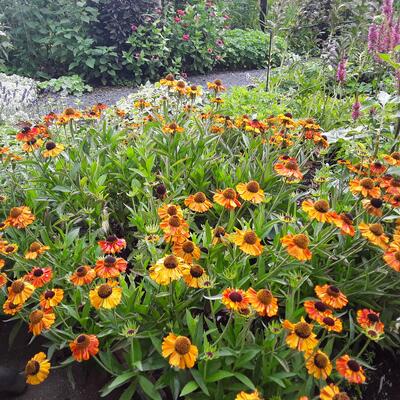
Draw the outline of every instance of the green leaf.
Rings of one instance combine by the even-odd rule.
[[[128,372],[122,374],[117,377],[109,384],[107,388],[111,391],[120,386],[132,378],[136,375],[136,372],[132,371],[128,371]]]
[[[210,395],[210,394],[206,385],[201,375],[198,370],[192,369],[191,372],[192,375],[195,380],[203,392],[204,393],[208,396]]]
[[[153,383],[148,379],[142,375],[141,374],[138,378],[139,384],[146,395],[148,395],[150,399],[155,400],[162,400],[162,399],[159,393],[155,388],[154,383]]]
[[[190,381],[184,386],[180,394],[180,396],[184,396],[193,392],[200,387],[199,386],[195,381]]]
[[[251,380],[244,375],[240,373],[236,372],[235,374],[234,372],[234,376],[245,385],[249,388],[253,390],[255,390],[256,389],[254,384],[253,384]]]
[[[91,57],[89,58],[85,61],[85,63],[89,68],[93,69],[95,65],[95,59]]]
[[[214,382],[230,377],[234,376],[234,373],[228,371],[220,370],[210,376],[206,378],[206,382]]]

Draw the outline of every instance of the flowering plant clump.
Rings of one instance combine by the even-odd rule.
[[[206,95],[200,88],[168,74],[147,97],[142,93],[112,108],[100,103],[87,110],[68,108],[59,114],[51,113],[38,120],[2,137],[0,159],[4,173],[0,177],[0,231],[1,301],[3,313],[12,320],[21,319],[32,335],[47,338],[50,350],[28,359],[25,373],[29,384],[41,383],[51,372],[53,351],[64,349],[68,355],[62,365],[93,359],[110,374],[111,382],[102,389],[103,397],[122,385],[126,399],[138,391],[144,399],[264,399],[278,396],[282,399],[350,399],[355,389],[369,380],[371,366],[364,352],[376,345],[399,345],[394,325],[398,316],[397,282],[400,270],[400,186],[398,149],[365,145],[362,155],[355,153],[345,159],[336,159],[320,126],[313,118],[297,119],[289,112],[259,120],[246,116],[222,115],[224,84],[218,80],[209,83]]]

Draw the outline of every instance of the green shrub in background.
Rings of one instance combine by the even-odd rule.
[[[224,50],[223,59],[220,63],[220,67],[228,69],[251,68],[258,68],[267,65],[269,42],[269,35],[261,31],[253,30],[232,29],[225,32],[224,37]],[[283,52],[286,50],[286,42],[280,37],[273,38],[273,47],[271,55],[271,63],[274,67],[280,64]]]
[[[226,8],[227,13],[230,17],[230,22],[232,26],[236,28],[247,29],[260,29],[259,20],[260,15],[259,0],[227,0],[223,1],[220,1],[221,5]]]
[[[8,55],[10,50],[12,49],[12,45],[8,34],[6,31],[4,25],[3,27],[0,21],[0,68],[3,66],[8,59]]]
[[[52,79],[47,81],[41,82],[38,84],[38,88],[42,90],[49,91],[55,93],[63,91],[69,94],[81,94],[85,92],[91,91],[94,89],[89,85],[87,85],[79,75],[74,75],[70,76],[62,76],[56,79]]]

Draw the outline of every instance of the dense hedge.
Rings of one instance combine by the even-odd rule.
[[[0,21],[6,22],[13,48],[9,53],[5,71],[41,79],[56,78],[63,75],[77,74],[89,82],[116,83],[132,82],[140,83],[149,79],[154,80],[168,72],[206,73],[217,65],[224,68],[258,67],[265,63],[265,38],[260,31],[230,31],[235,18],[228,14],[223,2],[214,3],[204,0],[189,2],[185,5],[163,2],[163,9],[157,6],[161,3],[156,0],[55,0],[50,2],[43,0],[0,0],[0,8],[3,12]]]

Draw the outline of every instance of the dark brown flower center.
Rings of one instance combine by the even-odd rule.
[[[189,254],[193,252],[195,248],[193,243],[190,241],[185,241],[182,246],[182,250],[186,253],[190,253]]]
[[[351,371],[356,372],[360,371],[360,367],[361,368],[357,361],[350,359],[347,363],[347,365]]]
[[[51,299],[55,296],[55,292],[52,290],[47,290],[44,295],[44,298],[47,299]]]
[[[98,296],[103,299],[107,298],[108,297],[112,294],[112,288],[110,285],[106,284],[102,284],[98,289]]]
[[[294,331],[298,337],[304,339],[309,338],[312,332],[310,326],[305,322],[300,322],[295,325]]]
[[[56,148],[56,144],[54,142],[50,141],[46,143],[46,148],[49,152],[50,151]]]
[[[180,218],[178,216],[174,215],[169,218],[169,225],[176,228],[180,226],[181,225]]]
[[[316,202],[315,201],[314,206],[315,210],[321,213],[327,213],[329,210],[329,205],[327,201],[325,200],[320,200]]]
[[[370,200],[370,204],[375,208],[381,208],[383,204],[382,200],[380,199],[373,198]]]
[[[259,186],[258,182],[254,181],[251,181],[247,183],[246,187],[248,191],[252,193],[256,193],[260,190],[260,186]]]
[[[222,86],[222,81],[218,79],[214,81],[214,84],[217,86]]]
[[[185,82],[183,81],[178,81],[177,83],[177,87],[181,88],[185,88],[186,86]]]
[[[383,235],[384,231],[382,225],[378,223],[374,224],[372,224],[369,229],[375,236],[379,236]]]
[[[106,241],[109,243],[113,243],[117,241],[118,239],[116,235],[111,235],[107,237]]]
[[[323,369],[327,367],[328,365],[329,360],[328,359],[324,354],[318,353],[314,356],[314,363],[319,369]]]
[[[374,183],[372,179],[368,178],[365,178],[360,181],[360,185],[364,188],[370,190],[374,188]]]
[[[319,301],[316,301],[314,305],[315,309],[316,309],[320,312],[326,312],[324,311],[328,310],[328,306],[327,306],[323,303]]]
[[[197,203],[204,203],[206,201],[206,197],[204,193],[200,192],[199,192],[194,195],[194,201]]]
[[[324,324],[330,327],[334,326],[335,324],[335,320],[333,318],[329,317],[324,317],[322,321]]]
[[[169,73],[165,78],[165,80],[170,81],[174,81],[174,75],[173,75]]]
[[[400,251],[396,251],[394,254],[395,259],[400,262]]]
[[[286,168],[290,170],[297,170],[298,168],[297,162],[291,160],[286,163]]]
[[[178,266],[178,262],[177,258],[173,255],[168,255],[164,260],[164,264],[165,268],[170,269],[174,269]]]
[[[394,187],[400,187],[400,179],[398,178],[393,178],[392,183],[391,181],[391,186]]]
[[[175,345],[175,351],[181,355],[184,355],[190,352],[191,342],[187,337],[183,336],[179,336],[176,338]]]
[[[36,277],[41,277],[44,273],[44,271],[40,268],[38,268],[34,270],[33,275]]]
[[[82,334],[78,336],[76,340],[77,345],[81,348],[85,348],[89,346],[90,342],[89,336],[85,334]]]
[[[166,194],[167,190],[165,185],[163,184],[159,184],[158,186],[157,184],[156,191],[159,196],[162,196]]]
[[[250,245],[254,245],[257,241],[257,236],[254,232],[250,231],[245,233],[243,238],[245,243],[249,244]]]
[[[11,245],[9,245],[5,248],[5,252],[7,253],[11,253],[15,250],[15,246]]]
[[[234,291],[233,292],[229,294],[229,299],[233,302],[237,303],[242,301],[243,300],[243,296],[238,292]]]
[[[368,320],[371,322],[375,323],[379,321],[379,317],[376,314],[372,313],[368,313],[367,316]]]
[[[19,217],[22,213],[23,212],[21,208],[17,207],[13,207],[15,208],[12,208],[10,212],[10,216],[13,218],[15,218]]]
[[[167,211],[168,215],[173,216],[177,215],[177,211],[178,211],[176,206],[174,205],[170,205],[169,207],[168,205]]]
[[[83,266],[79,267],[78,267],[76,271],[76,275],[80,277],[82,277],[86,276],[87,272],[87,268]]]
[[[262,289],[257,292],[257,298],[260,302],[266,306],[270,305],[273,299],[273,296],[271,292],[267,289]]]
[[[74,115],[75,113],[75,109],[71,108],[67,108],[66,110],[65,108],[64,114],[67,115]]]
[[[37,242],[33,242],[30,246],[30,251],[32,252],[36,252],[40,250],[41,248],[41,244]]]
[[[350,400],[350,398],[347,394],[346,392],[341,392],[339,393],[334,395],[332,399],[333,400]]]
[[[24,290],[25,286],[24,282],[20,281],[16,281],[12,283],[11,288],[12,292],[16,294],[18,294],[22,292]]]
[[[37,374],[40,370],[40,365],[38,361],[34,360],[30,360],[27,364],[25,368],[25,373],[32,376]]]
[[[112,256],[108,255],[110,256],[106,256],[104,260],[105,264],[105,266],[109,267],[114,265],[116,261],[116,258]]]
[[[204,272],[203,268],[200,266],[196,264],[192,266],[191,265],[190,272],[191,276],[195,278],[198,278],[202,276]]]
[[[225,235],[225,229],[222,227],[216,227],[214,232],[214,236],[219,238]]]
[[[330,285],[327,289],[327,294],[332,297],[334,297],[336,298],[340,296],[340,291],[336,286]]]
[[[44,316],[44,315],[43,311],[39,310],[35,310],[30,314],[29,319],[32,324],[37,324],[41,322]]]
[[[222,193],[225,198],[229,200],[232,200],[236,198],[236,193],[232,188],[228,188],[224,190],[223,193]]]
[[[400,160],[400,152],[393,152],[391,155],[391,157],[395,159],[396,160]]]
[[[298,234],[293,237],[293,241],[295,244],[297,246],[302,249],[306,249],[308,247],[309,241],[309,240],[306,235],[302,234]]]

